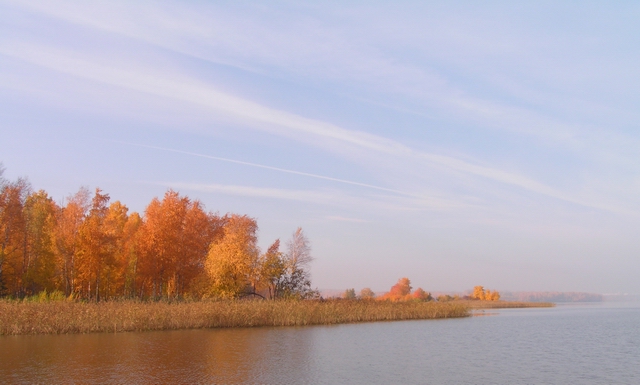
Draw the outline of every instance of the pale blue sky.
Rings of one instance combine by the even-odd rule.
[[[325,289],[363,288],[386,290],[403,275],[428,291],[464,290],[478,284],[497,290],[550,290],[640,294],[640,4],[593,2],[321,2],[48,2],[0,0],[0,158],[10,179],[26,175],[36,189],[46,189],[58,202],[81,186],[99,187],[137,212],[170,187],[201,201],[212,211],[246,213],[259,219],[261,247],[302,227],[310,238],[316,259],[312,268],[314,286]]]

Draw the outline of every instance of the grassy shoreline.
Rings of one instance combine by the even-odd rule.
[[[324,301],[232,301],[164,302],[116,301],[94,303],[61,301],[43,302],[0,301],[0,335],[58,334],[166,330],[209,328],[324,325],[348,323],[405,320],[470,317],[469,306],[461,303],[362,301],[328,300]]]

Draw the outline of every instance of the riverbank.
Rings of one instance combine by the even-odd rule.
[[[35,302],[0,300],[0,335],[53,334],[141,331],[212,328],[324,325],[362,322],[450,318],[466,317],[470,315],[469,306],[462,303],[363,301],[329,300],[321,301],[264,301],[252,300],[224,301],[169,302],[113,301],[96,303],[67,301]]]

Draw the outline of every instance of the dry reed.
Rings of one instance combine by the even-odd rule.
[[[91,303],[66,301],[34,302],[0,300],[0,335],[85,333],[188,329],[271,326],[299,326],[381,321],[448,318],[470,316],[468,306],[461,303],[410,302],[398,303],[383,301],[356,301],[338,300],[316,301],[235,301],[163,302],[118,301]]]

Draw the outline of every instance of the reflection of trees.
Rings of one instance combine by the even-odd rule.
[[[308,364],[313,335],[313,329],[279,328],[258,328],[254,329],[218,329],[109,334],[100,334],[24,337],[11,338],[3,342],[0,351],[0,375],[9,382],[26,383],[243,383],[266,383],[273,384],[290,382],[292,373],[300,373],[300,382],[304,383],[305,368]]]

